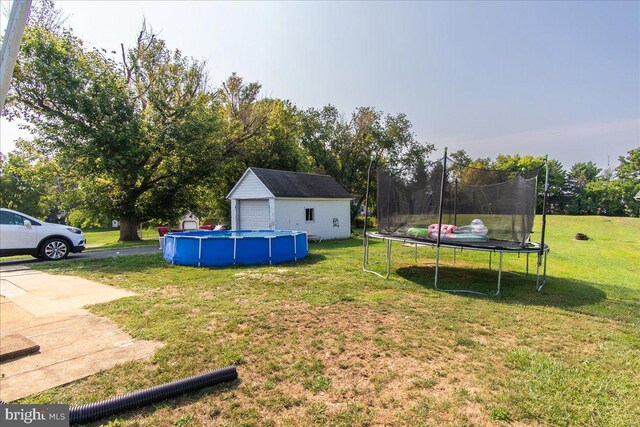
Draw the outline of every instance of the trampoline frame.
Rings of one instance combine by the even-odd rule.
[[[529,256],[537,253],[536,284],[536,291],[540,292],[546,283],[547,273],[547,256],[550,249],[545,243],[547,201],[549,185],[549,174],[548,157],[545,155],[545,181],[543,201],[541,240],[536,246],[511,249],[494,247],[484,247],[460,244],[451,244],[443,243],[439,232],[435,242],[432,241],[367,232],[368,206],[371,170],[376,161],[373,157],[369,164],[367,176],[367,183],[365,199],[365,217],[363,235],[363,271],[374,274],[385,279],[390,278],[391,266],[392,242],[400,242],[404,244],[415,245],[415,259],[417,263],[417,246],[427,246],[436,248],[434,287],[440,291],[454,293],[466,293],[480,295],[490,295],[485,293],[464,289],[445,289],[438,286],[438,282],[440,258],[440,248],[453,248],[453,265],[455,265],[456,257],[456,250],[467,250],[489,252],[489,269],[491,270],[491,258],[493,253],[499,253],[498,279],[496,292],[492,296],[500,295],[503,269],[503,257],[504,253],[517,254],[526,254],[526,275],[529,275]],[[386,244],[386,276],[367,268],[369,264],[369,238],[382,239]],[[443,207],[445,190],[447,163],[447,148],[445,147],[443,159],[443,166],[438,217],[438,225],[442,224]]]

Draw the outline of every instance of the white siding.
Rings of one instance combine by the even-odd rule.
[[[233,230],[237,230],[238,228],[238,213],[239,215],[238,208],[239,204],[237,200],[235,199],[231,199],[231,212],[230,210],[231,218],[231,229]]]
[[[316,199],[281,199],[275,198],[275,228],[279,230],[293,230],[306,231],[310,234],[318,235],[324,239],[347,238],[350,236],[350,200]],[[314,208],[315,220],[312,222],[305,221],[305,208]],[[334,227],[334,218],[337,219],[338,226]]]
[[[273,197],[272,193],[267,188],[250,169],[247,172],[228,196],[229,199],[264,199]]]
[[[239,224],[238,229],[247,230],[262,230],[271,228],[270,225],[271,210],[269,200],[265,199],[259,200],[246,199],[238,201],[239,217]]]

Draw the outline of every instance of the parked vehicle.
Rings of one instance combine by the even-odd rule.
[[[81,229],[64,225],[44,222],[20,212],[0,207],[0,256],[21,255],[27,254],[47,260],[60,260],[66,258],[69,253],[79,253],[85,249],[86,239]]]

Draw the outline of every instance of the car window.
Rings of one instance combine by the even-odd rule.
[[[1,213],[0,211],[0,224],[3,225],[23,225],[24,219],[22,216],[10,212],[6,212],[2,211]]]

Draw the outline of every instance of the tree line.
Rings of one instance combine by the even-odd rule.
[[[51,1],[37,3],[26,29],[3,115],[9,119],[23,119],[33,139],[16,141],[16,150],[0,157],[0,204],[29,214],[88,227],[108,224],[113,218],[120,221],[120,240],[137,240],[136,227],[143,222],[165,223],[174,221],[188,211],[211,222],[228,222],[230,207],[224,197],[248,166],[329,174],[354,195],[354,217],[365,196],[367,167],[373,157],[379,165],[410,173],[433,159],[434,145],[418,141],[405,114],[386,114],[372,107],[360,107],[347,116],[332,106],[302,109],[287,100],[261,97],[261,85],[233,74],[218,87],[210,84],[205,62],[189,58],[179,50],[170,48],[145,22],[130,46],[111,51],[89,47],[67,27]],[[552,189],[550,199],[553,213],[637,215],[639,206],[629,195],[640,190],[639,149],[631,151],[614,171],[601,171],[593,163],[577,164],[566,172],[558,161],[552,161]],[[462,151],[453,154],[459,162],[501,168],[538,167],[542,159],[533,157],[499,156],[495,159],[472,159]]]
[[[634,198],[640,191],[640,147],[631,150],[625,155],[619,157],[619,165],[613,169],[602,169],[592,162],[577,162],[567,170],[559,160],[550,159],[548,163],[549,171],[548,213],[578,215],[640,216],[640,202]],[[544,189],[544,158],[540,157],[512,155],[498,155],[495,159],[487,158],[472,159],[463,149],[462,150],[452,153],[451,157],[458,165],[492,169],[513,172],[539,170],[538,189],[538,213],[542,212],[542,196]]]

